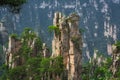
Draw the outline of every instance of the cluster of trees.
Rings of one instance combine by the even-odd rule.
[[[82,71],[83,69],[81,76],[82,76],[82,80],[120,80],[120,68],[118,68],[116,73],[114,76],[112,69],[113,60],[111,56],[105,56],[100,53],[97,53],[97,56],[95,60],[93,56],[90,62],[87,62],[82,65]],[[96,60],[102,60],[104,60],[100,62],[100,63]],[[101,59],[100,58],[101,56]]]
[[[18,34],[13,34],[10,36],[18,40],[23,39],[22,43],[22,47],[20,49],[14,57],[19,55],[20,57],[25,59],[25,61],[22,65],[14,67],[15,68],[10,68],[8,65],[4,64],[0,67],[0,71],[2,71],[2,76],[0,76],[0,80],[55,80],[56,77],[60,77],[63,80],[67,80],[67,76],[65,72],[66,72],[63,63],[63,57],[61,56],[59,56],[55,58],[46,58],[42,57],[42,43],[41,39],[37,36],[36,35],[34,31],[29,28],[25,28],[25,29],[19,38],[17,35]],[[120,69],[119,67],[116,73],[114,77],[111,68],[111,66],[113,62],[112,57],[103,57],[107,60],[105,62],[101,62],[100,65],[98,65],[96,60],[101,56],[100,54],[99,57],[98,55],[95,61],[94,58],[90,60],[92,61],[84,64],[82,64],[82,73],[80,74],[82,78],[82,80],[120,80]],[[20,10],[22,5],[28,1],[26,0],[0,0],[0,6],[8,6],[11,12],[12,11],[14,13],[18,13]],[[27,44],[28,42],[29,41],[34,39],[35,37],[36,39],[35,46],[37,55],[33,57],[31,55],[33,52],[31,47]],[[59,34],[59,29],[55,26],[49,26],[49,31],[54,31]],[[119,50],[120,48],[120,42],[119,42],[115,44]],[[71,39],[75,42],[77,42],[77,39],[75,38]],[[2,53],[2,45],[0,45],[0,50]],[[82,30],[80,30],[80,32],[85,32]],[[118,56],[119,60],[117,61],[120,61],[120,59]]]
[[[19,6],[26,2],[26,0],[1,0],[0,5],[8,5],[15,6]]]
[[[40,57],[28,58],[28,60],[23,64],[25,65],[14,67],[16,68],[8,68],[8,66],[7,65],[3,65],[2,69],[4,69],[3,74],[0,78],[0,80],[54,80],[56,76],[60,76],[64,79],[61,80],[66,80],[63,74],[64,68],[62,61],[62,57],[60,56],[59,56],[55,58],[44,58]],[[50,63],[53,62],[52,64]]]
[[[0,6],[8,6],[9,7],[11,12],[16,13],[18,13],[20,11],[21,7],[21,5],[22,5],[28,1],[26,0],[0,0]]]
[[[55,58],[48,57],[48,58],[43,57],[42,50],[42,46],[43,44],[41,40],[35,33],[32,29],[28,28],[25,28],[20,37],[17,36],[17,34],[12,34],[11,37],[15,39],[22,40],[22,46],[15,56],[14,57],[19,55],[20,57],[25,59],[25,61],[22,65],[18,66],[14,67],[16,68],[11,68],[4,64],[0,69],[2,70],[3,74],[0,78],[0,80],[55,80],[57,76],[58,77],[63,80],[67,80],[67,74],[63,64],[63,57],[61,56],[59,56]],[[97,53],[100,55],[96,55],[96,57],[94,60],[94,56],[91,60],[91,61],[84,64],[82,64],[82,73],[80,74],[82,78],[82,80],[120,80],[120,67],[118,70],[115,75],[116,76],[113,76],[113,72],[111,70],[111,66],[113,63],[112,57],[106,57],[102,55],[100,54],[102,53]],[[35,47],[37,51],[33,52],[32,48],[28,45],[29,40],[30,41],[35,39],[33,38],[36,38]],[[102,58],[100,58],[105,60],[103,61],[101,61],[99,65],[97,60],[102,56]],[[120,42],[119,42],[115,44],[118,48],[119,50]],[[38,55],[34,56],[30,56],[35,53]]]
[[[17,39],[22,40],[22,46],[15,56],[13,57],[19,56],[24,59],[24,63],[20,64],[20,66],[15,66],[17,67],[12,68],[5,64],[1,67],[2,72],[3,70],[3,74],[0,78],[0,80],[43,80],[41,79],[46,80],[50,80],[55,79],[56,75],[57,76],[64,78],[63,76],[65,68],[64,70],[63,59],[63,57],[59,56],[55,58],[51,58],[51,57],[46,58],[41,55],[43,55],[42,52],[42,42],[40,38],[36,35],[34,31],[29,28],[24,28],[26,29],[22,32],[21,37],[19,37],[15,34],[12,34],[11,37]],[[27,44],[30,40],[34,40],[34,38],[36,38],[35,47],[36,49],[37,47],[37,51],[35,52],[33,52],[33,49]],[[38,55],[34,56],[30,56],[33,54],[34,54],[34,53]]]

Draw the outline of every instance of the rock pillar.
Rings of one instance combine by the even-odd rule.
[[[81,75],[81,62],[82,56],[81,58],[82,54],[82,40],[81,35],[79,31],[79,16],[75,14],[73,14],[65,18],[65,17],[60,14],[62,13],[55,13],[55,16],[53,22],[54,26],[58,27],[59,29],[59,34],[56,34],[54,31],[54,35],[52,43],[53,55],[54,57],[59,55],[63,56],[63,61],[66,69],[68,73],[68,80],[81,80],[80,73]]]
[[[70,34],[70,38],[69,43],[70,47],[69,52],[69,71],[68,71],[69,73],[68,76],[69,74],[68,79],[71,80],[81,80],[80,73],[81,75],[81,66],[82,52],[82,40],[81,35],[79,31],[79,16],[75,14],[70,15],[68,18],[70,21],[69,20]]]
[[[14,38],[10,37],[9,38],[8,49],[6,53],[6,63],[9,67],[13,68],[18,65],[20,64],[20,58],[21,57],[17,56],[17,53],[21,47],[21,42],[18,40]]]
[[[53,50],[52,54],[53,52],[52,56],[57,56],[61,54],[60,49],[60,41],[61,43],[60,38],[60,34],[59,34],[55,31],[54,30],[54,35],[52,43],[52,52]],[[58,13],[58,12],[54,14],[53,25],[59,28],[60,22],[60,20],[62,17],[61,13]]]

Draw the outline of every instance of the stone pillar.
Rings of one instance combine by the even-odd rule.
[[[53,50],[52,54],[53,52],[52,56],[57,56],[61,54],[60,49],[61,39],[60,35],[61,36],[59,33],[58,35],[56,31],[54,31],[54,35],[52,43],[52,52]],[[60,24],[59,26],[60,22],[61,17],[62,19],[62,14],[58,12],[54,14],[53,25],[59,28]]]
[[[63,57],[63,61],[66,68],[67,70],[68,68],[68,64],[69,54],[70,44],[69,46],[70,33],[69,35],[70,32],[69,25],[66,19],[64,18],[63,18],[60,24],[61,38],[61,42],[60,49],[61,47],[60,51],[61,49],[61,54]]]
[[[19,55],[17,55],[18,52],[21,47],[21,41],[13,38],[11,37],[9,37],[8,49],[6,53],[6,64],[11,68],[13,68],[18,65],[21,64],[20,61]]]
[[[46,44],[44,42],[43,44],[43,48],[42,46],[43,50],[43,57],[45,58],[50,57],[50,53],[48,49]]]
[[[82,51],[82,40],[81,35],[79,31],[79,16],[75,14],[73,14],[66,18],[64,17],[62,17],[61,13],[55,13],[55,16],[53,22],[55,27],[56,25],[59,28],[60,32],[60,33],[58,36],[54,31],[54,37],[52,43],[52,48],[53,54],[51,54],[55,57],[59,55],[63,56],[63,61],[68,74],[68,80],[81,80],[80,73],[81,75],[81,67]]]
[[[79,16],[75,14],[70,15],[68,18],[70,21],[69,20],[70,34],[70,38],[69,42],[70,46],[69,55],[70,59],[69,57],[69,62],[70,66],[69,64],[69,69],[68,76],[69,74],[68,79],[71,80],[81,80],[81,76],[80,76],[82,68],[81,70],[81,66],[82,54],[82,40],[81,35],[79,31]]]
[[[14,39],[11,37],[9,37],[8,48],[8,49],[6,53],[6,59],[7,57],[6,62],[6,63],[9,67],[13,67],[13,62],[12,64],[13,58],[13,53],[15,53],[15,49],[14,51],[15,47],[15,39]]]
[[[6,49],[5,45],[8,41],[8,32],[5,26],[4,27],[4,22],[0,22],[0,46],[2,47],[2,51],[0,53],[0,64],[1,64],[5,61],[5,57]]]

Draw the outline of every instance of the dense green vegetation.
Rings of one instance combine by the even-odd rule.
[[[65,72],[64,71],[63,58],[61,56],[55,57],[57,58],[53,58],[47,57],[49,58],[44,58],[42,53],[42,42],[40,38],[36,36],[35,32],[31,29],[29,28],[25,28],[20,37],[16,39],[22,40],[22,46],[19,51],[18,51],[16,55],[14,55],[15,60],[16,62],[17,58],[16,56],[20,56],[20,58],[24,59],[24,62],[21,62],[20,60],[19,66],[17,66],[14,68],[8,67],[8,65],[3,65],[1,68],[2,71],[3,69],[3,74],[0,78],[0,80],[29,80],[31,78],[33,80],[39,80],[43,78],[44,80],[48,80],[48,78],[52,80],[52,79],[56,79],[54,77],[54,75],[61,76],[61,73]],[[33,51],[33,50],[28,44],[29,41],[33,40],[36,39],[35,46],[35,48],[38,50],[34,52]],[[11,37],[14,38],[19,37],[15,34],[12,34]],[[34,54],[36,54],[36,56],[31,56]],[[14,60],[13,61],[14,63]]]
[[[107,62],[103,63],[100,64],[102,65],[97,65],[97,62],[93,61],[90,63],[89,62],[84,64],[83,67],[82,79],[85,80],[110,80],[112,76],[112,72],[110,70],[111,62],[112,64],[110,57],[109,59],[108,57]]]
[[[94,59],[94,56],[91,60],[91,61],[86,63],[82,65],[82,71],[83,69],[82,74],[82,80],[120,80],[120,75],[119,77],[120,73],[120,67],[118,70],[115,76],[113,76],[113,73],[111,69],[112,69],[112,64],[113,62],[112,57],[107,57],[109,56],[106,57],[101,54],[97,55],[96,59]],[[100,60],[97,58],[100,58],[101,56],[101,60],[104,60],[100,63],[96,60]]]
[[[5,65],[4,68],[4,73],[2,77],[1,76],[0,80],[8,80],[6,79],[11,80],[29,80],[30,78],[30,77],[34,80],[39,80],[43,78],[45,79],[43,80],[48,80],[48,78],[51,79],[53,78],[54,80],[54,76],[51,75],[55,74],[53,75],[59,75],[57,76],[61,75],[62,72],[63,74],[64,68],[62,61],[62,57],[60,55],[59,57],[53,58],[44,58],[40,57],[28,58],[24,64],[25,65],[15,67],[15,68],[8,69]],[[54,62],[54,65],[53,65],[49,63]]]
[[[19,6],[26,2],[26,0],[1,0],[0,5],[8,5],[15,6]]]
[[[43,50],[42,47],[43,44],[42,41],[36,34],[33,30],[29,28],[25,28],[21,35],[19,36],[16,34],[11,34],[10,36],[16,40],[21,40],[22,44],[22,46],[19,50],[14,56],[15,60],[14,58],[13,62],[17,60],[17,57],[15,56],[20,56],[20,58],[24,59],[24,62],[19,61],[19,66],[13,67],[15,68],[8,67],[8,65],[4,64],[0,69],[3,73],[3,74],[0,78],[0,80],[30,80],[28,79],[37,80],[54,80],[56,76],[58,76],[63,80],[67,80],[67,76],[65,72],[65,69],[63,63],[63,58],[64,57],[60,56],[54,58],[48,57],[48,58],[43,57],[42,50]],[[120,68],[118,68],[118,70],[115,75],[114,77],[111,68],[111,66],[113,62],[112,57],[106,57],[102,55],[100,54],[102,53],[96,53],[96,58],[93,56],[89,62],[82,64],[82,74],[80,74],[82,78],[82,80],[120,80]],[[35,40],[35,51],[28,45],[29,41],[32,41]],[[120,42],[119,41],[114,44],[119,50],[120,44]],[[72,38],[72,41],[76,43],[78,40],[76,38]],[[48,28],[52,29],[50,30],[54,30],[57,28],[53,26],[52,26]],[[103,60],[99,63],[99,59]],[[32,55],[35,54],[35,56]]]
[[[118,41],[113,45],[117,46],[118,49],[120,49],[120,41]]]
[[[59,35],[60,33],[60,31],[58,27],[56,26],[52,25],[48,27],[48,31],[51,32],[53,32],[54,31],[56,35]]]
[[[54,80],[56,76],[62,77],[62,80],[68,80],[64,78],[67,76],[65,75],[64,74],[65,71],[63,63],[63,58],[64,57],[60,56],[54,58],[48,57],[43,57],[42,48],[43,44],[41,38],[37,36],[33,30],[29,28],[25,28],[21,35],[19,36],[16,34],[11,34],[10,36],[16,40],[16,41],[19,40],[22,42],[22,45],[18,52],[15,53],[13,57],[14,57],[14,59],[10,64],[14,62],[15,61],[19,61],[19,66],[17,66],[13,68],[5,64],[0,67],[0,71],[4,72],[3,73],[3,74],[0,78],[0,80],[42,80]],[[103,55],[97,55],[96,59],[95,57],[91,58],[90,62],[89,62],[82,64],[82,72],[80,75],[82,78],[82,80],[120,80],[120,68],[118,68],[116,73],[114,77],[111,69],[113,62],[112,57],[104,57]],[[0,6],[4,7],[4,6],[8,8],[11,12],[16,13],[17,13],[20,11],[21,7],[27,0],[0,0]],[[60,35],[60,31],[58,27],[56,26],[49,26],[48,28],[50,32],[53,31],[54,31],[56,35]],[[71,41],[74,43],[76,48],[79,49],[79,39],[75,37],[72,37]],[[120,53],[120,41],[119,41],[114,44],[117,48],[116,53],[117,51],[116,55]],[[35,40],[34,50],[29,44],[30,42]],[[0,45],[0,53],[3,53],[3,47],[4,46]],[[83,29],[79,29],[79,32],[82,33],[86,30]],[[118,60],[118,64],[120,64],[120,56],[117,56]],[[104,60],[99,63],[98,61],[100,57],[101,59],[99,60]],[[3,55],[0,54],[0,59],[2,59]],[[119,67],[120,67],[120,65],[116,65]],[[70,20],[69,20],[70,22],[72,21]],[[19,56],[19,60],[18,58]],[[101,57],[102,56],[102,59]]]

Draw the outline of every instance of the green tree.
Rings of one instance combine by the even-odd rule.
[[[11,80],[26,80],[26,70],[25,66],[18,66],[14,68],[9,70],[9,77],[7,77]]]
[[[110,72],[110,67],[112,62],[111,58],[106,58],[106,62],[102,62],[101,65],[103,66],[100,66],[96,64],[92,61],[90,64],[89,62],[87,63],[82,65],[83,67],[82,76],[82,80],[111,80],[112,74],[111,70]],[[97,59],[99,57],[98,55]],[[113,80],[113,79],[112,78],[112,80]]]
[[[43,45],[41,40],[40,38],[36,36],[35,32],[31,29],[29,28],[25,28],[21,35],[20,39],[18,40],[22,40],[21,47],[17,53],[17,54],[13,56],[15,57],[20,56],[20,59],[21,57],[24,63],[20,64],[21,65],[14,68],[7,68],[3,69],[5,70],[3,75],[0,79],[3,80],[30,80],[28,79],[32,78],[32,80],[40,80],[42,79],[47,80],[51,80],[56,78],[51,75],[61,76],[59,75],[64,72],[63,57],[61,56],[59,56],[55,58],[46,58],[42,57],[42,45]],[[28,43],[30,41],[32,41],[35,40],[34,49],[29,46]],[[16,34],[12,34],[11,37],[16,38]],[[32,56],[32,54],[37,54],[36,56]]]
[[[14,33],[10,35],[11,38],[18,39],[18,38],[17,34]]]
[[[53,32],[54,31],[56,35],[59,35],[60,34],[60,30],[59,27],[52,25],[53,26],[48,26],[48,30],[49,32]]]
[[[36,36],[35,32],[30,28],[26,27],[23,32],[22,31],[21,38],[22,38],[24,43],[28,43],[26,42],[33,40]]]
[[[20,10],[22,5],[28,1],[26,0],[1,0],[0,2],[0,6],[6,6],[10,7],[10,10],[14,13],[18,13]]]

